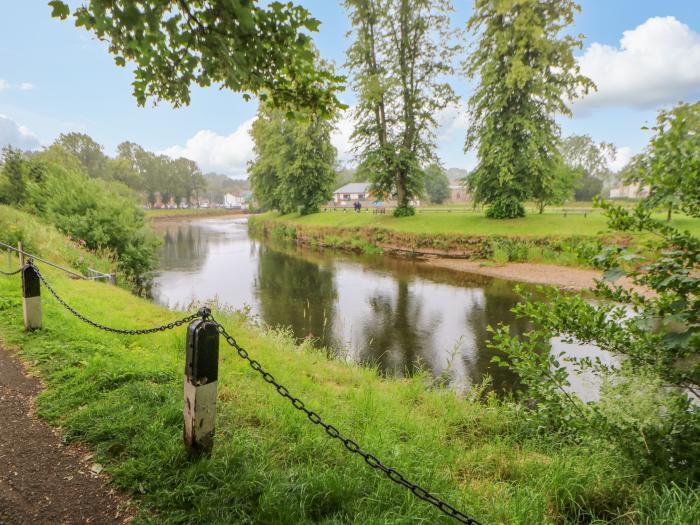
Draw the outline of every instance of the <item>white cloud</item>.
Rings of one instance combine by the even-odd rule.
[[[2,79],[0,79],[0,91],[7,90],[9,90],[11,86],[10,85],[8,82]]]
[[[222,173],[237,178],[245,178],[247,162],[253,159],[253,141],[249,133],[254,119],[249,119],[243,123],[232,133],[226,136],[220,135],[210,130],[202,130],[186,141],[185,146],[176,145],[160,152],[173,158],[184,157],[195,161],[205,172],[212,171]]]
[[[579,59],[582,73],[590,78],[596,83],[598,90],[575,103],[575,109],[617,105],[639,108],[652,108],[700,94],[700,35],[674,17],[652,17],[634,29],[623,32],[619,48],[594,42]]]
[[[7,146],[11,146],[25,150],[30,149],[35,149],[40,146],[40,142],[37,136],[35,135],[24,126],[18,124],[10,118],[4,115],[0,115],[0,148]]]
[[[352,109],[346,109],[337,123],[334,131],[331,136],[331,141],[333,145],[337,150],[337,158],[340,165],[354,165],[354,160],[353,145],[351,139],[352,134],[354,130],[354,121],[352,117]]]
[[[463,140],[465,134],[468,127],[468,114],[466,104],[461,103],[451,104],[437,113],[436,120],[438,125],[437,138],[438,142],[447,142],[453,140],[458,137]]]
[[[19,85],[18,89],[22,91],[30,91],[35,89],[35,85],[29,82],[23,82]]]
[[[7,91],[11,90],[28,91],[35,89],[35,85],[29,82],[23,82],[19,84],[15,85],[8,82],[6,80],[0,79],[0,91],[7,90]]]
[[[616,172],[620,170],[625,167],[632,158],[634,154],[631,148],[625,146],[617,148],[616,156],[608,162],[611,169]]]

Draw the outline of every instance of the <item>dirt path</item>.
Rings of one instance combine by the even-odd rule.
[[[124,506],[125,498],[106,486],[103,479],[91,471],[100,469],[89,460],[90,456],[87,451],[75,446],[63,444],[59,435],[48,425],[34,415],[33,400],[41,388],[39,381],[26,375],[23,367],[15,355],[0,347],[0,525],[49,524],[121,524],[131,522],[131,514],[119,509]]]
[[[485,265],[481,262],[462,259],[432,258],[426,260],[424,264],[444,268],[522,282],[556,286],[565,290],[577,291],[593,287],[595,285],[594,280],[601,277],[600,271],[547,264],[531,263],[509,263],[502,265]]]

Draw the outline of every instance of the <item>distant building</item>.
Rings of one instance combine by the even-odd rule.
[[[452,179],[449,186],[451,194],[450,198],[450,202],[453,203],[467,202],[471,201],[471,195],[463,184],[460,179]]]
[[[649,193],[649,186],[643,186],[639,183],[632,183],[630,184],[620,184],[622,185],[610,189],[610,199],[637,199],[647,197]]]
[[[223,205],[226,208],[241,208],[243,203],[243,199],[239,196],[229,193],[224,194]]]
[[[373,200],[370,191],[371,184],[366,182],[360,182],[358,183],[349,183],[334,191],[333,198],[333,203],[337,206],[352,206],[352,203],[359,201],[363,203],[368,202]]]

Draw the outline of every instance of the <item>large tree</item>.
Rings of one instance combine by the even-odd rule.
[[[450,187],[450,182],[443,168],[438,163],[433,163],[425,169],[425,192],[427,196],[432,204],[441,204],[445,201],[450,198],[451,194]]]
[[[691,214],[700,215],[700,101],[693,104],[682,103],[670,110],[663,110],[659,112],[656,126],[651,128],[654,135],[645,151],[631,163],[627,179],[639,182],[649,188],[649,195],[645,201],[646,206],[656,207],[660,206],[667,209],[667,217],[670,221],[673,209],[679,209]]]
[[[335,179],[336,150],[331,143],[332,122],[315,115],[308,115],[304,118],[289,118],[284,112],[262,105],[251,129],[251,135],[254,141],[255,160],[249,166],[249,178],[252,189],[258,202],[264,207],[277,210],[283,213],[299,211],[303,214],[316,212],[321,204],[330,200]]]
[[[98,143],[88,135],[84,133],[72,132],[68,133],[61,133],[55,143],[69,152],[79,159],[90,177],[95,178],[106,178],[105,168],[107,161],[107,157],[103,152],[103,146]]]
[[[354,40],[347,53],[347,65],[354,76],[353,84],[359,99],[355,112],[356,125],[353,140],[361,162],[360,171],[371,177],[374,194],[397,197],[398,205],[394,215],[409,215],[415,212],[410,203],[413,197],[420,195],[423,184],[422,165],[434,160],[436,114],[456,100],[451,88],[444,80],[444,76],[452,72],[452,58],[457,48],[450,42],[452,35],[448,13],[452,10],[451,2],[446,0],[345,0],[353,28],[351,34]]]
[[[317,31],[319,23],[305,8],[289,3],[271,2],[261,6],[254,0],[91,0],[73,10],[76,25],[84,27],[106,43],[118,66],[125,66],[128,61],[134,64],[134,95],[140,105],[144,105],[149,97],[170,102],[177,106],[189,104],[191,85],[207,86],[217,84],[237,92],[256,94],[277,106],[286,108],[299,106],[329,113],[339,104],[335,96],[342,79],[334,75],[330,68],[319,66],[308,32]],[[65,19],[71,14],[70,7],[64,1],[52,0],[53,16]]]
[[[560,130],[555,120],[555,114],[571,115],[567,103],[594,87],[593,82],[580,74],[573,50],[581,47],[582,36],[561,34],[573,21],[578,5],[572,0],[475,0],[474,11],[466,26],[478,40],[465,65],[465,72],[470,79],[478,77],[478,84],[469,102],[470,124],[465,145],[466,150],[477,149],[478,164],[468,181],[475,200],[489,205],[487,215],[497,218],[510,218],[524,215],[522,201],[531,198],[543,179],[555,172],[557,160],[557,146]]]
[[[559,150],[563,160],[568,166],[574,169],[581,169],[585,175],[593,177],[605,183],[612,184],[615,175],[611,167],[611,163],[615,158],[617,154],[617,150],[613,143],[600,142],[596,142],[588,135],[579,135],[573,134],[561,140]]]

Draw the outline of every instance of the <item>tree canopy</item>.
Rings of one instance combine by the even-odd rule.
[[[177,106],[189,104],[192,84],[204,87],[217,84],[237,92],[258,95],[262,100],[269,99],[275,106],[290,109],[301,107],[327,114],[339,106],[336,94],[341,88],[342,78],[335,75],[330,68],[319,63],[309,32],[316,32],[320,23],[305,8],[291,3],[271,2],[261,7],[256,0],[121,0],[89,0],[86,4],[72,10],[76,26],[82,26],[107,43],[117,65],[124,66],[129,62],[134,64],[133,93],[139,105],[144,105],[149,98],[168,101]],[[70,5],[60,0],[49,1],[54,16],[65,20],[71,13]]]
[[[448,14],[452,9],[451,1],[444,0],[346,0],[345,5],[350,13],[353,42],[347,53],[347,65],[353,74],[353,84],[359,99],[355,112],[356,123],[353,140],[361,162],[359,171],[369,176],[373,184],[373,194],[388,197],[395,196],[398,202],[395,216],[415,214],[410,202],[423,192],[423,172],[421,165],[435,160],[435,144],[436,114],[456,100],[451,86],[444,81],[444,76],[452,72],[452,60],[457,48],[451,41],[453,35]]]
[[[336,176],[334,167],[336,159],[336,151],[331,142],[332,122],[315,115],[308,116],[304,119],[291,119],[282,111],[262,105],[250,131],[254,141],[255,160],[249,165],[249,180],[255,196],[261,206],[285,213],[298,212],[306,214],[318,211],[321,204],[330,200]]]
[[[474,11],[466,27],[479,40],[464,65],[468,78],[478,78],[478,86],[469,100],[470,122],[465,145],[466,150],[477,149],[478,165],[469,178],[469,185],[476,202],[489,204],[487,214],[492,217],[507,218],[525,215],[522,201],[533,196],[537,189],[546,187],[545,178],[550,177],[556,168],[559,128],[555,120],[555,114],[571,115],[567,103],[592,88],[594,84],[580,73],[572,51],[582,46],[582,35],[561,34],[573,21],[578,5],[572,0],[475,0]]]
[[[434,163],[425,168],[425,192],[431,203],[436,204],[441,204],[451,197],[450,186],[450,182],[444,169],[438,163]]]

